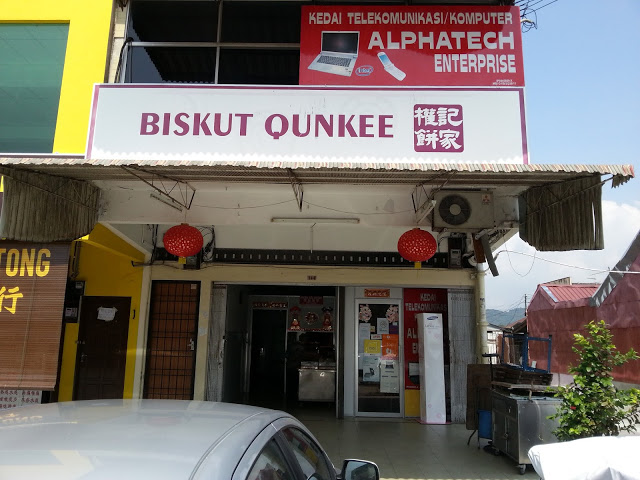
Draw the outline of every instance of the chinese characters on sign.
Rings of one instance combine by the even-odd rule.
[[[17,277],[45,277],[49,273],[51,253],[49,249],[43,248],[39,249],[31,248],[0,248],[0,272],[4,270],[4,277],[8,277],[5,281]],[[18,305],[18,300],[24,297],[23,293],[20,290],[20,286],[8,286],[0,284],[0,319],[5,315],[5,311],[15,316]]]
[[[390,296],[390,289],[365,289],[364,292],[364,296],[368,298],[389,298]]]
[[[463,122],[462,111],[462,105],[433,105],[419,104],[414,106],[414,135],[415,142],[414,147],[416,152],[464,152]]]
[[[20,390],[14,389],[10,390],[6,389],[4,390],[0,390],[0,410],[4,409],[41,403],[42,395],[42,391],[38,390]]]
[[[3,308],[8,311],[12,314],[16,314],[17,300],[23,297],[23,293],[19,293],[20,288],[18,286],[11,288],[7,288],[3,286],[0,289],[0,314]],[[7,302],[3,301],[6,299],[11,301],[11,306],[7,306]]]

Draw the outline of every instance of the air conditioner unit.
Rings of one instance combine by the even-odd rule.
[[[493,228],[495,224],[493,196],[491,192],[458,191],[442,190],[435,194],[436,205],[433,211],[432,225],[434,229],[446,229],[450,231],[476,231],[488,228]]]

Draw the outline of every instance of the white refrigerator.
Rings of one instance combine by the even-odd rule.
[[[418,323],[419,353],[420,393],[420,423],[435,424],[446,424],[446,409],[443,340],[443,323],[442,314],[434,313],[422,313],[416,315]]]

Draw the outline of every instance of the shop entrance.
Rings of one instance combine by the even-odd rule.
[[[145,378],[143,398],[160,399],[174,399],[189,400],[193,398],[197,331],[199,308],[200,286],[199,282],[169,281],[153,281],[152,286],[148,333]]]
[[[325,414],[334,415],[336,410],[337,362],[337,346],[338,314],[336,306],[336,289],[332,287],[276,286],[245,286],[228,285],[226,291],[226,312],[222,396],[223,401],[242,403],[287,410],[295,413],[324,410]]]
[[[74,400],[83,400],[109,398],[122,398],[124,389],[125,368],[131,297],[117,297],[83,296],[81,305],[75,380]]]
[[[251,338],[249,385],[249,403],[278,409],[284,408],[285,392],[286,340],[284,333],[287,327],[287,315],[286,310],[255,310],[253,314],[250,339]]]

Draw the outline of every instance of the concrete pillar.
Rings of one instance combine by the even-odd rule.
[[[488,340],[487,335],[488,323],[486,319],[485,281],[485,277],[484,264],[480,263],[476,265],[476,310],[476,334],[477,334],[476,349],[477,363],[488,363],[488,358],[483,357],[482,355],[488,352]]]

